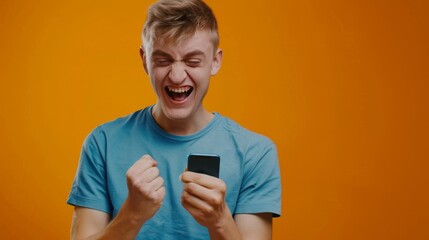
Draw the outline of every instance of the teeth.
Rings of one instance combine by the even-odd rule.
[[[188,91],[188,89],[189,91],[191,87],[187,86],[187,87],[174,88],[168,87],[168,90],[175,93],[183,93]]]

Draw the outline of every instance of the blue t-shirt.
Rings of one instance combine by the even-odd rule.
[[[187,158],[190,153],[201,153],[216,154],[220,156],[220,172],[219,177],[227,184],[226,202],[232,214],[270,212],[275,217],[281,215],[281,184],[276,147],[268,138],[244,129],[233,121],[216,113],[213,119],[205,128],[194,134],[186,136],[178,136],[167,133],[157,125],[151,114],[151,106],[125,117],[103,124],[92,131],[83,144],[79,165],[68,200],[68,204],[94,209],[108,213],[112,218],[116,216],[128,194],[126,179],[126,171],[142,156],[147,153],[157,161],[161,176],[165,182],[166,194],[162,205],[158,212],[142,226],[137,239],[209,239],[208,230],[197,223],[181,204],[181,196],[184,187],[179,177],[187,165]]]

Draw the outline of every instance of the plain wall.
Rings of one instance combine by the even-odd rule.
[[[205,104],[208,109],[226,115],[250,129],[268,136],[276,142],[279,151],[283,189],[283,217],[274,220],[274,239],[330,239],[429,239],[428,148],[429,10],[427,1],[366,1],[312,0],[294,1],[272,0],[209,0],[219,20],[224,62],[219,74],[213,78]],[[0,207],[0,239],[68,239],[73,208],[65,204],[76,171],[81,145],[86,135],[97,125],[153,104],[156,99],[139,58],[140,33],[150,1],[97,1],[1,0],[0,5]]]

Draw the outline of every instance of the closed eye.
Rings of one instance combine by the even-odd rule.
[[[154,59],[154,61],[152,62],[154,62],[156,66],[168,66],[172,64],[173,62],[172,60],[165,58],[156,58],[158,59]]]
[[[197,67],[201,65],[201,60],[199,59],[187,59],[186,61],[185,59],[185,64],[188,66],[193,67]]]

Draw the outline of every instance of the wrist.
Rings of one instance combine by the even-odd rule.
[[[147,220],[138,215],[138,213],[133,209],[131,204],[126,200],[119,211],[117,215],[110,223],[106,229],[104,234],[105,234],[103,239],[135,239],[142,226]]]
[[[210,235],[210,239],[239,239],[238,228],[237,228],[234,220],[229,210],[222,215],[216,223],[211,226],[207,227]]]
[[[126,199],[118,214],[117,219],[118,217],[124,221],[125,221],[132,225],[137,226],[142,226],[147,220],[147,218],[142,214],[134,208],[128,199]]]

